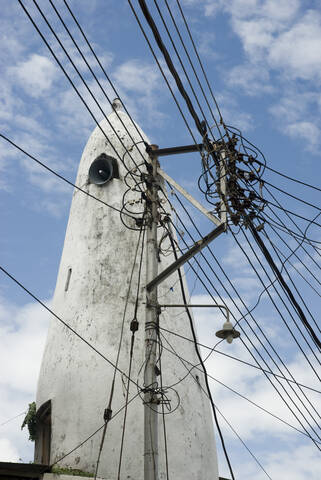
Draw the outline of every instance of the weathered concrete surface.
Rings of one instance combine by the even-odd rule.
[[[125,302],[138,234],[128,229],[120,222],[119,213],[76,190],[73,198],[53,303],[53,310],[102,353],[115,363]],[[113,372],[113,368],[53,317],[50,327],[38,384],[37,409],[48,399],[52,399],[52,425],[51,464],[70,451],[103,424],[103,412],[107,405]],[[166,415],[170,475],[177,480],[214,480],[218,478],[212,419],[209,403],[201,388],[205,384],[202,375],[197,371],[175,387],[181,403],[174,413]],[[93,160],[101,153],[117,156],[97,126],[85,147],[80,164],[76,183],[93,195],[119,208],[122,204],[122,197],[127,188],[123,180],[126,170],[119,160],[120,177],[102,186],[88,184],[88,170]],[[143,476],[143,403],[138,397],[129,405],[121,479],[141,480]],[[99,469],[99,477],[116,479],[123,418],[123,410],[109,423]],[[59,464],[89,472],[94,472],[101,438],[101,431]],[[136,334],[132,378],[142,384],[144,357],[144,305],[140,304],[138,312],[140,327]],[[162,357],[163,385],[172,385],[188,372],[179,359],[164,350]],[[161,326],[192,338],[185,310],[176,309],[160,317]],[[128,372],[130,336],[129,324],[133,317],[136,288],[130,293],[119,365],[121,371]],[[160,303],[183,303],[176,272],[158,288]],[[198,364],[193,344],[165,333],[175,351],[194,364]],[[100,124],[129,169],[133,167],[130,159],[105,120]],[[125,404],[125,381],[118,373],[113,403],[114,414]],[[159,415],[159,479],[166,479],[162,419]],[[112,113],[109,118],[122,139],[126,149],[134,145],[116,115]],[[142,140],[125,113],[118,112],[136,143]],[[159,272],[175,259],[172,254],[160,257]],[[145,269],[143,264],[140,300],[145,302],[144,281]],[[142,164],[142,159],[135,146],[131,152],[137,163]],[[64,291],[69,268],[72,269],[68,290]],[[130,384],[130,398],[137,393],[136,386]],[[168,391],[174,407],[176,399],[175,393]],[[133,192],[131,198],[140,199],[139,195]],[[138,268],[133,278],[136,285]],[[137,146],[144,152],[144,143]]]

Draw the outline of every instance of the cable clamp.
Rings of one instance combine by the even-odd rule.
[[[132,332],[136,332],[138,330],[139,324],[139,323],[135,317],[131,322],[130,325],[130,329]]]
[[[107,423],[111,420],[112,416],[112,409],[108,407],[104,411],[104,416],[103,416],[105,423]]]

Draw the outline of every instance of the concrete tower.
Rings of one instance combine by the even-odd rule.
[[[52,308],[54,312],[114,363],[116,359],[126,299],[139,233],[124,226],[120,219],[120,214],[79,191],[74,192]],[[55,462],[72,450],[103,424],[103,412],[107,405],[114,369],[68,329],[52,317],[41,368],[36,399],[38,426],[35,457],[36,462]],[[173,411],[166,415],[169,473],[176,480],[214,480],[218,478],[216,453],[210,404],[203,391],[204,381],[201,373],[196,370],[167,392]],[[105,119],[91,134],[81,159],[76,184],[94,196],[120,209],[124,193],[128,190],[124,178],[128,169],[132,170],[134,165],[126,150],[130,151],[132,158],[145,169],[138,148],[146,158],[145,147],[140,135],[149,143],[146,137],[116,105],[116,110],[107,117],[113,129]],[[144,476],[143,403],[138,395],[128,407],[121,475],[122,479],[142,480]],[[124,410],[109,422],[97,476],[112,480],[117,477]],[[143,265],[137,319],[140,325],[136,335],[131,378],[140,385],[143,385],[145,300],[145,259]],[[94,473],[101,439],[100,431],[83,445],[65,457],[58,465]],[[127,374],[128,370],[131,331],[128,326],[133,317],[140,254],[139,250],[125,318],[123,340],[119,361],[119,369]],[[115,158],[116,177],[101,185],[90,183],[88,173],[91,165],[102,153]],[[164,387],[175,384],[188,373],[179,359],[164,349],[161,360]],[[184,309],[168,310],[160,316],[160,326],[192,338],[188,319]],[[183,300],[176,272],[157,288],[161,304],[182,304]],[[199,364],[193,344],[164,332],[174,350],[193,364]],[[125,404],[126,378],[117,372],[112,408],[114,414]],[[161,415],[159,415],[159,479],[165,478],[164,441]],[[168,243],[167,256],[160,255],[159,272],[175,260]],[[131,191],[127,199],[140,200],[140,193]],[[137,386],[130,384],[129,399],[137,393]]]

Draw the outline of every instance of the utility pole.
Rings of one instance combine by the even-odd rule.
[[[157,347],[158,323],[157,298],[157,285],[146,292],[145,344],[146,342],[145,356],[144,387],[144,480],[158,480],[158,400],[155,390],[157,383],[156,369]],[[158,270],[158,253],[157,234],[158,212],[157,156],[151,155],[148,167],[148,173],[146,179],[147,186],[146,195],[147,224],[146,239],[146,278],[147,284],[157,276]],[[157,150],[157,146],[152,144],[151,149]]]
[[[225,156],[223,152],[220,156],[220,188],[223,194],[220,206],[220,218],[216,217],[212,212],[208,212],[202,205],[164,172],[159,168],[158,157],[195,151],[199,150],[202,145],[191,145],[179,147],[160,149],[155,144],[146,148],[149,158],[147,165],[147,173],[145,177],[146,189],[145,193],[146,205],[146,307],[145,334],[145,358],[144,381],[144,480],[158,480],[158,407],[159,399],[157,389],[157,381],[156,368],[158,336],[158,322],[159,308],[157,294],[157,286],[176,270],[193,257],[220,234],[226,231],[227,217],[225,200],[226,184],[226,177]],[[190,202],[211,220],[215,225],[215,229],[198,241],[178,259],[158,274],[158,256],[157,227],[159,219],[158,204],[158,177],[163,178],[181,193]],[[224,329],[222,338],[226,338],[226,333]],[[173,307],[179,305],[167,305]]]

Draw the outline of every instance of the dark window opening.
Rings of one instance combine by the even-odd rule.
[[[47,400],[37,411],[36,416],[36,428],[35,451],[35,463],[49,465],[50,463],[51,432],[51,400]]]
[[[65,291],[68,291],[71,275],[72,273],[72,269],[70,267],[68,270],[66,282],[65,287]]]

